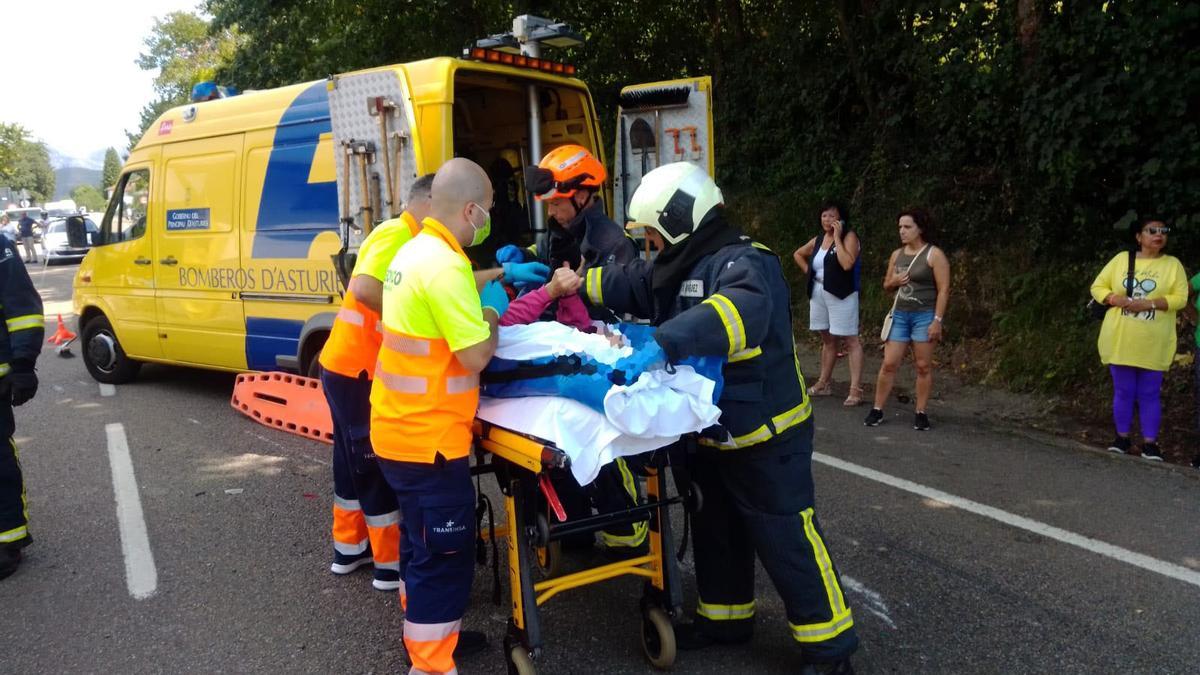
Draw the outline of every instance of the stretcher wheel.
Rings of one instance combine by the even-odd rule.
[[[511,675],[537,675],[537,670],[531,657],[522,645],[516,645],[511,648],[508,655],[508,670]]]
[[[558,576],[561,571],[562,565],[562,554],[561,541],[552,541],[545,546],[536,548],[536,564],[540,575],[544,578],[548,579]]]
[[[643,613],[642,636],[642,644],[647,660],[658,670],[669,670],[673,667],[677,653],[674,629],[670,619],[660,607],[651,607]]]

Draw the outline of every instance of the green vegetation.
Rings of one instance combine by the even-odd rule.
[[[92,185],[80,185],[73,189],[70,194],[70,198],[75,202],[77,206],[86,207],[89,212],[99,212],[104,210],[107,204],[107,200],[102,192]]]
[[[212,80],[218,68],[231,59],[239,46],[239,38],[234,30],[213,30],[208,20],[190,12],[175,11],[156,21],[151,33],[144,41],[144,51],[140,53],[136,63],[142,70],[158,72],[154,80],[154,88],[157,98],[143,107],[138,128],[126,132],[131,150],[154,120],[167,110],[187,102],[194,84],[201,81]]]
[[[119,178],[122,165],[121,160],[116,150],[110,147],[106,151],[102,169],[100,185],[97,186],[102,194],[108,189],[114,187]]]
[[[522,2],[425,3],[367,2],[269,3],[262,0],[207,0],[211,36],[239,35],[236,51],[217,67],[220,82],[246,88],[277,86],[358,68],[458,52],[475,38],[509,29],[512,16],[527,12],[568,21],[588,38],[584,47],[554,54],[578,64],[605,119],[611,120],[622,85],[704,73],[715,76],[718,180],[741,223],[785,256],[816,230],[816,205],[829,196],[847,201],[865,244],[864,335],[878,325],[888,301],[875,283],[895,242],[895,213],[908,203],[929,205],[942,225],[941,243],[954,260],[956,285],[949,320],[952,358],[983,379],[1022,390],[1094,393],[1104,376],[1095,357],[1095,329],[1078,312],[1094,272],[1123,244],[1114,230],[1138,214],[1163,213],[1176,229],[1169,250],[1194,269],[1200,261],[1200,97],[1200,4],[1183,0],[989,0],[843,0],[818,4],[769,0],[632,0],[620,3]]]
[[[27,131],[19,125],[0,123],[0,184],[17,190],[24,189],[28,191],[35,202],[41,202],[52,198],[55,190],[56,178],[50,163],[48,150],[44,143],[32,139]]]

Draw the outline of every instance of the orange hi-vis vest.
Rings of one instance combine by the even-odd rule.
[[[319,359],[323,369],[351,378],[357,378],[366,371],[368,378],[372,378],[382,339],[381,316],[362,303],[347,289],[345,295]],[[398,219],[380,224],[360,246],[353,275],[366,274],[382,281],[386,263],[381,271],[373,271],[373,261],[380,260],[390,261],[400,247],[419,232],[420,226],[408,212],[404,212]],[[400,228],[394,232],[388,228]]]
[[[399,250],[388,269],[383,294],[383,335],[371,396],[371,441],[378,457],[396,461],[434,463],[438,454],[449,460],[467,457],[471,442],[471,427],[479,400],[478,375],[465,369],[453,353],[487,340],[491,330],[483,315],[470,264],[458,241],[436,219],[425,218],[421,233]]]

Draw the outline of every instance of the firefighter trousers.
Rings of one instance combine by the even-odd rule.
[[[22,472],[19,459],[19,452],[13,437],[15,430],[15,423],[12,405],[0,402],[0,442],[5,446],[0,449],[0,546],[14,545],[22,548],[32,542],[28,530],[28,513]]]
[[[595,480],[585,487],[580,486],[568,470],[551,472],[551,480],[569,519],[588,517],[594,513],[610,513],[634,507],[639,503],[640,487],[634,471],[639,465],[636,458],[618,458],[601,468]],[[615,525],[599,532],[601,544],[609,549],[634,548],[640,546],[645,542],[648,531],[648,521],[641,521],[626,525]],[[592,535],[576,535],[577,539],[569,540],[572,545],[593,545]]]
[[[410,673],[456,673],[453,658],[474,575],[475,493],[471,480],[468,456],[448,461],[439,453],[434,464],[379,459],[380,466],[399,503],[405,525],[402,535],[413,554],[405,561],[404,574],[407,599],[404,628],[404,643],[413,666]]]
[[[331,414],[334,432],[333,468],[334,480],[334,496],[332,533],[335,569],[352,569],[355,563],[366,558],[373,558],[375,586],[383,590],[399,589],[402,604],[405,595],[401,573],[400,514],[395,497],[380,469],[372,448],[369,434],[371,381],[363,373],[356,379],[322,369],[321,381]]]
[[[783,601],[791,634],[799,646],[803,661],[811,663],[833,662],[848,657],[857,648],[858,640],[842,586],[814,512],[814,489],[811,468],[813,425],[811,419],[787,435],[749,448],[733,450],[701,449],[691,467],[694,480],[701,490],[703,505],[693,518],[694,550],[698,592],[697,623],[703,631],[719,639],[733,640],[748,639],[752,633],[755,610],[754,582],[756,553]]]

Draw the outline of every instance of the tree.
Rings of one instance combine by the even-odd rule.
[[[54,193],[56,178],[50,162],[48,149],[43,142],[33,140],[25,129],[18,125],[0,124],[0,183],[17,190],[23,189],[28,190],[34,201],[44,201],[51,198]]]
[[[218,68],[231,59],[237,51],[240,41],[236,29],[228,28],[211,31],[207,20],[191,12],[175,11],[156,21],[151,33],[143,40],[144,48],[135,62],[142,70],[158,71],[153,83],[156,99],[142,107],[138,128],[126,132],[131,150],[157,117],[170,108],[186,103],[189,99],[192,87],[198,82],[214,79]]]
[[[75,202],[77,206],[85,207],[90,211],[103,211],[107,203],[107,201],[103,194],[95,187],[91,185],[80,185],[71,191],[70,198]]]
[[[119,179],[122,163],[115,149],[110,146],[105,154],[100,185],[98,186],[102,194],[108,189],[116,185],[117,180]]]

